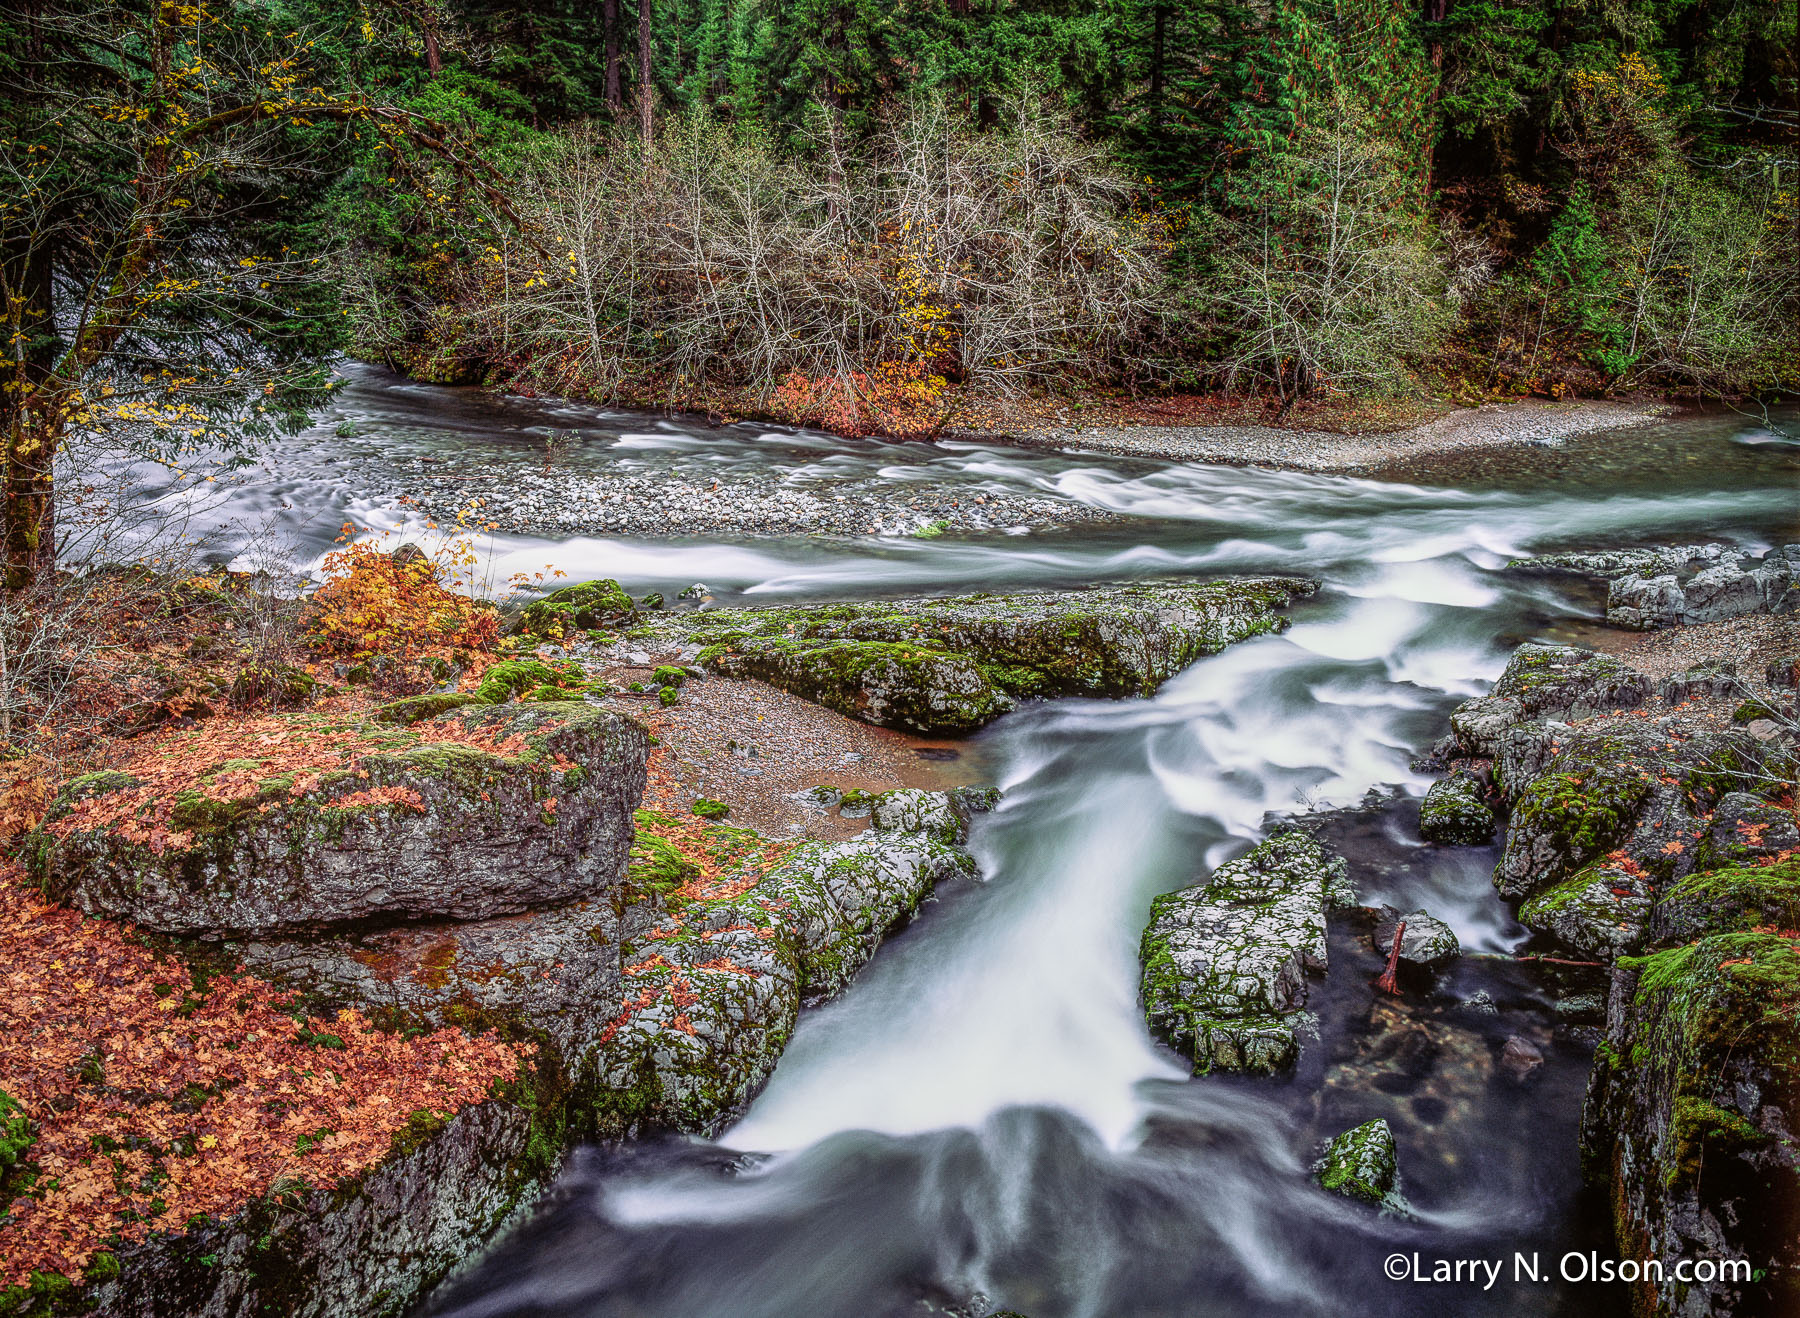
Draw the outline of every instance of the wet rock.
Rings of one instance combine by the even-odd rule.
[[[1215,1070],[1276,1071],[1292,1064],[1298,1053],[1310,972],[1322,972],[1327,964],[1325,911],[1350,898],[1346,865],[1309,835],[1296,831],[1273,836],[1242,857],[1219,867],[1201,884],[1156,898],[1141,946],[1143,1004],[1151,1032],[1191,1058],[1196,1074]]]
[[[1399,958],[1402,965],[1436,972],[1460,955],[1460,944],[1450,927],[1421,910],[1403,914],[1391,907],[1380,907],[1370,938],[1372,949],[1384,958],[1392,953],[1395,934],[1402,920],[1406,925],[1401,936]]]
[[[1522,704],[1517,700],[1505,697],[1489,696],[1475,698],[1461,704],[1451,715],[1452,734],[1456,740],[1459,754],[1480,758],[1490,758],[1496,755],[1503,733],[1526,717]]]
[[[1386,1121],[1378,1118],[1344,1132],[1331,1140],[1323,1155],[1312,1170],[1320,1185],[1328,1191],[1372,1204],[1384,1204],[1394,1188],[1397,1175],[1397,1154],[1394,1138]]]
[[[881,794],[872,802],[872,826],[875,830],[926,834],[953,846],[961,845],[967,838],[970,821],[975,814],[988,812],[997,804],[998,793],[967,789],[937,792],[914,789],[901,789]]]
[[[1019,698],[1065,694],[1113,696],[1148,695],[1193,661],[1243,639],[1286,628],[1279,608],[1316,590],[1316,583],[1298,578],[1266,577],[1031,593],[659,615],[652,624],[674,640],[698,644],[701,664],[720,672],[757,678],[866,722],[929,733],[967,733],[1012,708]]]
[[[603,1100],[615,1107],[625,1125],[713,1133],[741,1109],[766,1081],[792,1033],[802,1002],[827,998],[842,990],[889,930],[909,919],[938,883],[975,876],[975,866],[967,854],[925,835],[870,831],[837,844],[803,843],[781,864],[753,882],[727,884],[724,896],[694,899],[623,947],[624,1006],[620,1017],[600,1036]]]
[[[1492,840],[1496,825],[1494,813],[1487,803],[1485,787],[1480,776],[1468,770],[1459,770],[1434,784],[1427,792],[1420,810],[1420,834],[1427,841],[1458,845],[1482,845]]]
[[[196,775],[201,786],[176,797],[173,813],[161,833],[137,820],[154,803],[124,796],[125,818],[106,821],[102,799],[135,792],[139,784],[122,774],[77,779],[52,806],[33,856],[45,888],[86,911],[164,932],[202,937],[265,936],[355,922],[449,917],[473,920],[594,895],[616,883],[624,872],[632,830],[631,809],[643,789],[648,738],[640,726],[616,714],[567,702],[455,710],[443,716],[517,750],[486,749],[460,741],[431,741],[429,723],[414,728],[418,738],[317,773],[278,772],[257,761],[224,761]]]
[[[1477,990],[1457,1004],[1458,1009],[1479,1016],[1497,1016],[1500,1010],[1487,990]]]
[[[1506,570],[1527,575],[1569,575],[1604,581],[1628,575],[1646,576],[1735,562],[1744,556],[1742,551],[1718,542],[1700,544],[1548,554],[1512,561],[1506,565]]]
[[[1499,1072],[1515,1084],[1524,1084],[1530,1081],[1545,1063],[1542,1052],[1535,1044],[1521,1036],[1515,1035],[1507,1038],[1499,1054],[1498,1065]]]
[[[1615,709],[1634,709],[1644,705],[1654,690],[1650,678],[1613,657],[1573,646],[1528,644],[1520,646],[1495,684],[1493,696],[1518,700],[1525,718],[1580,719]]]
[[[1612,625],[1642,630],[1679,625],[1695,625],[1758,613],[1792,613],[1800,606],[1800,546],[1777,547],[1758,560],[1728,546],[1711,544],[1540,556],[1508,565],[1514,571],[1571,575],[1608,583],[1606,619]]]
[[[1686,603],[1686,597],[1675,576],[1670,574],[1650,577],[1621,577],[1610,582],[1606,602],[1605,617],[1611,625],[1634,630],[1650,630],[1675,626],[1680,622]]]
[[[1747,929],[1671,945],[1613,971],[1606,1036],[1596,1051],[1582,1116],[1583,1163],[1612,1203],[1620,1245],[1651,1257],[1748,1261],[1748,1281],[1647,1282],[1646,1301],[1659,1312],[1718,1316],[1791,1312],[1792,1278],[1800,1268],[1800,1142],[1795,1139],[1794,1114],[1800,1111],[1800,1062],[1795,1051],[1793,1022],[1800,1007],[1800,952],[1785,934]]]
[[[1755,739],[1739,729],[1719,731],[1678,714],[1656,718],[1600,719],[1550,732],[1549,756],[1537,774],[1519,786],[1511,770],[1502,778],[1513,800],[1505,848],[1494,879],[1503,897],[1525,898],[1550,888],[1602,856],[1619,850],[1653,881],[1668,882],[1692,870],[1697,847],[1692,842],[1706,832],[1700,816],[1710,813],[1720,798],[1755,782],[1763,754]]]
[[[1640,946],[1651,914],[1653,892],[1651,882],[1635,865],[1628,867],[1601,862],[1581,869],[1573,876],[1533,896],[1519,908],[1518,918],[1525,926],[1553,936],[1568,947],[1598,959],[1611,960]]]

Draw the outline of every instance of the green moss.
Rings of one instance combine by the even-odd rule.
[[[1788,860],[1773,865],[1733,867],[1692,874],[1674,884],[1662,900],[1667,919],[1711,932],[1743,932],[1759,928],[1800,929],[1800,860]]]
[[[187,790],[179,793],[173,798],[169,818],[173,828],[196,834],[217,834],[228,830],[240,820],[257,812],[261,804],[255,797],[248,797],[229,800],[217,800],[197,790]]]
[[[654,668],[651,680],[652,684],[661,687],[681,687],[688,678],[689,674],[684,668],[672,665],[661,665]]]
[[[1630,831],[1639,805],[1650,790],[1646,777],[1628,765],[1608,765],[1577,773],[1550,774],[1534,780],[1521,795],[1514,808],[1513,829],[1547,835],[1570,864],[1578,866],[1613,849]]]
[[[14,1166],[33,1141],[30,1121],[20,1104],[4,1091],[0,1091],[0,1183],[4,1183],[6,1172]]]
[[[671,707],[679,702],[679,691],[673,686],[663,686],[657,693],[658,703],[664,707]]]
[[[730,807],[725,803],[705,798],[698,798],[693,803],[692,810],[695,815],[705,819],[714,820],[722,819],[729,813]]]
[[[371,716],[376,721],[403,726],[409,726],[454,709],[481,702],[477,695],[466,693],[433,693],[403,698],[387,703],[374,711]]]
[[[1718,1157],[1736,1155],[1768,1142],[1768,1137],[1740,1115],[1692,1094],[1680,1094],[1671,1105],[1670,1133],[1672,1149],[1664,1175],[1665,1187],[1672,1189],[1697,1183],[1709,1154]]]
[[[521,634],[558,641],[581,632],[608,627],[631,617],[635,610],[633,602],[615,580],[595,579],[559,589],[525,607],[516,629]]]
[[[1744,701],[1734,710],[1731,716],[1734,723],[1748,723],[1758,719],[1777,719],[1781,717],[1780,712],[1762,700],[1753,698]]]

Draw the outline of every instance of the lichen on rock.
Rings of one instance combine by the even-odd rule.
[[[695,647],[699,663],[724,673],[754,677],[868,722],[925,733],[960,734],[974,730],[1010,709],[1018,698],[1058,695],[1146,696],[1187,665],[1229,644],[1286,627],[1279,608],[1316,590],[1316,583],[1302,578],[1265,577],[1038,592],[658,615],[651,624],[658,633]]]
[[[1385,1205],[1393,1192],[1397,1176],[1397,1153],[1394,1137],[1386,1121],[1376,1118],[1344,1132],[1332,1139],[1312,1170],[1322,1188],[1339,1195],[1376,1205]]]
[[[1295,1062],[1308,1022],[1304,1014],[1309,976],[1327,966],[1326,911],[1352,900],[1345,863],[1305,832],[1291,831],[1269,838],[1242,857],[1219,867],[1204,882],[1155,899],[1140,948],[1142,1002],[1151,1032],[1191,1059],[1196,1074],[1217,1070],[1279,1071]]]
[[[1427,841],[1456,845],[1482,845],[1492,840],[1496,825],[1495,814],[1487,802],[1485,789],[1480,776],[1463,768],[1432,785],[1422,803],[1420,813],[1420,834]]]

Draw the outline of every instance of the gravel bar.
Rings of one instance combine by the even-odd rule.
[[[970,486],[787,486],[778,482],[693,480],[677,474],[613,476],[575,472],[506,470],[489,479],[436,475],[421,467],[419,476],[404,488],[421,512],[448,523],[473,499],[482,499],[481,519],[497,523],[499,531],[550,536],[600,535],[675,536],[721,533],[752,535],[930,536],[943,533],[1012,532],[1114,520],[1114,515],[1069,500],[997,493]]]
[[[957,438],[1056,450],[1238,465],[1263,466],[1316,473],[1367,476],[1390,474],[1433,457],[1507,445],[1550,443],[1576,434],[1642,425],[1668,413],[1666,405],[1634,402],[1524,400],[1460,410],[1405,431],[1354,435],[1263,426],[1143,426],[1053,429],[992,434],[966,433]]]

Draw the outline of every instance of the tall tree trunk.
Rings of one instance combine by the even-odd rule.
[[[0,256],[8,305],[3,331],[10,341],[5,350],[7,385],[0,395],[0,550],[4,553],[6,589],[23,590],[54,570],[56,549],[54,466],[61,416],[48,388],[62,345],[55,331],[53,261],[47,245],[25,238],[9,244]]]
[[[619,13],[618,0],[602,0],[602,19],[604,32],[605,72],[605,99],[608,106],[615,112],[622,108],[621,71],[619,32]]]
[[[435,77],[441,72],[442,66],[438,26],[435,14],[427,4],[421,11],[421,26],[425,47],[426,60],[429,73]]]
[[[638,29],[638,90],[640,125],[647,162],[654,124],[654,91],[652,83],[652,0],[639,0]]]

